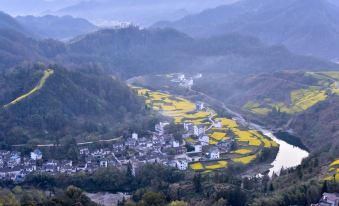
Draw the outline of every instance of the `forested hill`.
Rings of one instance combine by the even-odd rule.
[[[59,140],[66,136],[75,138],[85,140],[87,136],[91,136],[92,140],[98,138],[113,138],[125,128],[132,127],[138,123],[142,124],[142,120],[147,119],[147,113],[143,104],[135,95],[128,86],[112,77],[91,72],[71,72],[61,68],[55,67],[48,69],[41,66],[35,66],[32,68],[20,68],[8,71],[0,75],[0,103],[1,107],[0,112],[0,142],[7,144],[20,144],[30,142],[36,140],[41,143]]]
[[[233,4],[218,7],[213,9],[209,9],[197,14],[187,16],[179,20],[172,22],[160,22],[154,27],[168,27],[177,29],[191,35],[198,36],[211,36],[234,32],[256,36],[266,43],[273,44],[283,44],[293,51],[298,53],[323,57],[331,59],[338,58],[339,45],[338,41],[339,21],[339,9],[327,0],[241,0]]]
[[[173,29],[142,29],[134,27],[115,29],[107,29],[81,36],[67,43],[60,42],[55,40],[34,40],[12,30],[0,30],[0,70],[9,68],[26,61],[31,62],[42,61],[46,63],[54,63],[63,65],[70,69],[81,69],[87,67],[99,67],[107,72],[123,78],[127,78],[138,75],[176,72],[180,71],[199,72],[238,73],[246,74],[285,70],[332,70],[337,69],[338,65],[312,57],[295,55],[282,46],[267,46],[255,38],[235,34],[231,34],[205,39],[194,39]]]
[[[287,69],[296,70],[312,70],[335,69],[337,65],[311,57],[299,56],[292,53],[282,46],[268,46],[260,42],[258,39],[237,34],[230,34],[212,38],[204,39],[195,39],[177,31],[172,29],[141,29],[133,27],[111,30],[102,30],[76,39],[67,45],[69,49],[64,62],[75,62],[81,64],[85,62],[100,62],[104,67],[124,76],[128,76],[139,75],[147,73],[160,73],[182,71],[233,73],[241,73],[248,74],[262,72],[275,71]]]

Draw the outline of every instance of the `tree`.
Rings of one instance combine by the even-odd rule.
[[[142,200],[142,206],[163,206],[165,203],[165,196],[161,193],[152,192],[148,192],[144,194]]]
[[[201,175],[199,172],[197,175],[196,173],[193,179],[194,187],[196,192],[199,193],[202,191]]]

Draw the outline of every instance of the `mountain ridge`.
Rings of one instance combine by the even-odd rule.
[[[261,0],[257,1],[245,0],[230,5],[222,6],[189,16],[177,21],[164,23],[155,24],[154,27],[171,27],[198,37],[218,35],[222,33],[237,32],[247,35],[251,35],[259,37],[264,42],[270,44],[283,44],[296,53],[325,57],[329,59],[336,58],[339,48],[337,33],[339,32],[339,8],[325,1],[319,0],[308,1],[301,0],[273,1]]]

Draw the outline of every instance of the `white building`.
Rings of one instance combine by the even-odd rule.
[[[196,144],[198,145],[194,145],[194,152],[202,152],[202,145],[200,144]]]
[[[100,167],[106,167],[107,169],[108,165],[108,161],[106,160],[101,160],[100,163]]]
[[[187,170],[188,166],[188,164],[187,160],[183,159],[179,159],[178,161],[177,159],[177,164],[176,165],[179,170]]]
[[[34,151],[30,153],[31,159],[34,160],[41,160],[42,158],[42,154],[41,150],[37,149],[34,150]]]
[[[194,126],[193,128],[193,132],[195,136],[198,136],[205,133],[205,128],[203,127]]]
[[[175,140],[173,140],[172,143],[172,147],[174,148],[178,148],[180,146],[180,142]]]
[[[215,123],[214,121],[212,126],[215,128],[222,128],[222,122],[220,121],[215,121]]]
[[[161,135],[163,135],[165,130],[165,127],[170,124],[167,122],[160,122],[160,123],[155,125],[155,131],[156,131]]]
[[[134,132],[133,134],[132,132],[132,139],[137,140],[138,140],[138,134]]]
[[[191,130],[193,127],[193,123],[189,123],[185,122],[184,125],[184,129],[187,131]]]
[[[202,102],[197,102],[196,105],[197,109],[200,110],[206,109],[205,108],[205,104]]]
[[[200,144],[204,146],[209,145],[209,140],[210,140],[209,136],[205,135],[199,137],[199,142],[202,143]]]
[[[218,148],[217,147],[213,147],[209,149],[208,154],[209,158],[214,160],[215,159],[219,159],[220,157],[220,152]]]
[[[178,77],[179,82],[180,81],[184,81],[185,79],[185,75],[183,74],[179,74]]]

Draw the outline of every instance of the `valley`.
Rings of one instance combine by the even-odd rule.
[[[308,157],[308,152],[276,138],[273,133],[253,123],[249,123],[239,114],[232,111],[227,108],[222,108],[226,113],[223,112],[227,117],[220,118],[215,111],[206,106],[203,111],[195,109],[193,104],[186,103],[184,108],[180,107],[183,103],[175,101],[177,97],[173,97],[166,92],[161,93],[138,87],[136,87],[138,94],[146,97],[146,103],[151,108],[161,113],[165,116],[173,118],[176,124],[184,124],[182,125],[192,124],[196,126],[205,128],[205,133],[195,136],[184,135],[184,144],[193,145],[195,149],[199,145],[203,145],[203,151],[208,151],[211,146],[218,146],[232,139],[235,143],[230,151],[223,154],[222,150],[220,150],[220,159],[216,160],[209,160],[203,157],[198,157],[203,162],[192,162],[190,165],[192,169],[197,171],[201,170],[207,172],[211,170],[225,168],[236,164],[245,165],[249,164],[256,169],[250,169],[251,172],[244,174],[249,175],[255,175],[254,171],[260,174],[266,172],[271,166],[270,174],[279,174],[281,168],[288,168],[297,166],[301,163],[302,159]],[[182,78],[182,74],[172,74],[170,75],[159,75],[133,78],[129,83],[134,82],[137,84],[149,85],[151,81],[153,88],[159,86],[163,92],[169,88],[173,92],[182,94],[198,102],[196,105],[208,105],[197,100],[200,97],[191,94],[196,92],[192,90],[183,94],[181,87],[187,86]],[[277,143],[278,142],[282,145],[276,157],[272,154],[275,160],[272,162],[273,167],[268,164],[260,164],[263,160],[258,161],[265,152],[280,147]],[[206,134],[209,138],[209,144],[203,144],[203,137]],[[200,94],[201,98],[206,101],[206,94]],[[293,157],[293,161],[289,160],[288,156]],[[220,101],[218,104],[217,108],[220,108]],[[255,162],[254,165],[249,163]],[[211,96],[207,98],[213,99]],[[188,116],[189,109],[191,111]],[[172,101],[167,100],[172,98]]]

